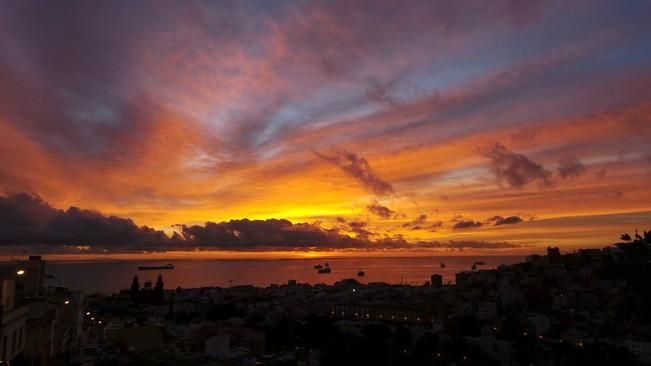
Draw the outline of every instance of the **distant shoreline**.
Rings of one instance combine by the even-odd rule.
[[[152,262],[210,262],[214,261],[221,262],[236,262],[277,261],[312,261],[335,260],[348,259],[352,260],[359,259],[359,257],[347,256],[338,256],[306,257],[302,258],[296,257],[266,258],[140,258],[108,258],[86,259],[62,259],[50,258],[47,256],[43,256],[48,263],[64,264],[69,263],[73,264],[90,263],[110,263],[133,262],[141,262],[145,263]],[[411,259],[418,258],[423,259],[430,258],[434,259],[441,258],[450,258],[461,257],[466,258],[470,257],[477,258],[492,258],[497,257],[520,258],[526,258],[527,255],[513,254],[500,254],[496,253],[491,255],[487,254],[473,255],[468,254],[460,255],[434,255],[412,256],[373,256],[363,258],[365,259]],[[0,264],[5,263],[9,263],[20,259],[0,260]]]

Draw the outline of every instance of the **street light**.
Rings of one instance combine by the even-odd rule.
[[[66,305],[68,305],[70,302],[70,300],[65,300],[64,303]]]
[[[19,276],[21,276],[25,274],[25,270],[24,269],[20,269],[16,271],[16,274]]]

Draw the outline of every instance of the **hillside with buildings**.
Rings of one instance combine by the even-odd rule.
[[[0,350],[6,364],[17,365],[319,365],[619,365],[651,363],[651,233],[640,235],[622,235],[622,242],[603,249],[586,249],[566,254],[551,246],[545,256],[531,255],[525,262],[489,270],[476,270],[457,273],[455,284],[444,285],[440,275],[432,274],[431,281],[421,286],[393,285],[382,283],[361,284],[353,279],[344,279],[331,286],[301,284],[291,280],[286,284],[265,287],[241,286],[186,289],[164,289],[164,276],[159,275],[155,284],[134,278],[131,287],[111,296],[96,294],[85,295],[62,288],[45,287],[46,263],[38,256],[2,266],[2,321]]]

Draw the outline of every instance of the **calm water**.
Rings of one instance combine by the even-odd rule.
[[[80,262],[48,263],[48,273],[54,275],[55,279],[48,280],[49,284],[82,290],[88,293],[99,292],[109,294],[129,287],[133,276],[137,274],[141,284],[148,280],[154,281],[158,275],[162,273],[166,288],[175,288],[179,286],[186,288],[208,286],[228,287],[232,280],[232,285],[244,285],[267,286],[271,284],[281,284],[293,279],[301,283],[322,283],[331,284],[344,278],[355,278],[363,283],[372,282],[402,283],[420,285],[429,280],[430,275],[436,273],[442,274],[445,282],[454,280],[455,273],[468,270],[475,261],[486,262],[481,268],[494,268],[501,264],[510,264],[522,261],[524,257],[514,256],[490,256],[484,257],[368,258],[312,259],[264,260],[209,260],[150,261]],[[175,266],[174,270],[137,271],[137,265],[164,265],[172,262]],[[318,274],[312,266],[327,262],[331,265],[332,274]],[[365,271],[365,277],[356,277],[359,270]],[[446,268],[440,268],[440,262],[446,263]]]

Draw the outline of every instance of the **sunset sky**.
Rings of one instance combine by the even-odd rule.
[[[345,1],[139,2],[124,1],[6,2],[0,9],[0,242],[7,252],[31,246],[65,252],[136,252],[144,250],[203,250],[293,252],[360,249],[374,251],[435,250],[461,252],[534,252],[552,244],[567,249],[609,245],[623,232],[651,227],[651,1]]]

